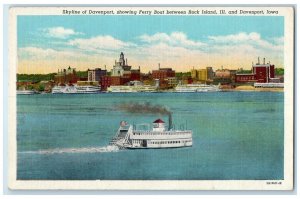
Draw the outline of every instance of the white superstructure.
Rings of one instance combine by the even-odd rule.
[[[84,86],[72,85],[67,85],[65,86],[57,86],[53,87],[52,92],[54,94],[86,94],[99,93],[101,90],[99,86],[94,86],[88,85]]]
[[[111,86],[107,88],[107,92],[116,92],[120,93],[133,92],[156,92],[157,88],[157,87],[149,85],[143,85],[143,83],[139,81],[132,81],[128,84],[130,85],[119,85]]]
[[[187,147],[192,146],[193,141],[192,140],[192,130],[176,130],[170,129],[166,129],[165,122],[160,119],[158,119],[152,123],[152,129],[144,130],[140,130],[136,129],[136,127],[132,125],[128,125],[127,123],[123,121],[120,126],[115,137],[111,141],[110,145],[115,145],[121,148],[135,149],[156,148],[166,148],[183,147]]]
[[[177,85],[175,88],[175,92],[214,92],[221,91],[219,87],[220,86],[215,85],[199,84],[186,84],[182,85]]]
[[[17,90],[17,95],[30,95],[37,94],[37,92],[33,90]]]

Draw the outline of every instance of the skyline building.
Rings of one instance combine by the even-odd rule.
[[[131,66],[128,65],[127,58],[126,60],[123,52],[121,52],[120,55],[118,63],[115,59],[115,65],[114,65],[112,70],[111,71],[111,76],[123,76],[125,71],[129,71],[131,70]]]

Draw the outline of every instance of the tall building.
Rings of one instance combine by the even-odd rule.
[[[111,84],[112,86],[112,77],[110,76],[103,76],[101,79],[101,90],[107,90],[107,89]]]
[[[124,71],[124,73],[123,77],[129,78],[131,82],[132,81],[136,81],[134,80],[140,81],[141,79],[140,69],[132,69],[129,71]]]
[[[192,69],[191,72],[191,77],[193,80],[205,82],[209,80],[212,80],[214,75],[212,67],[207,67],[204,69]]]
[[[97,68],[95,69],[88,69],[88,81],[97,81],[97,82],[101,81],[101,77],[105,76],[107,73],[107,71],[105,70],[100,69],[102,68]]]
[[[275,78],[275,65],[271,65],[269,61],[269,63],[265,63],[265,57],[262,64],[260,62],[259,57],[257,63],[252,65],[252,73],[248,74],[236,74],[236,82],[241,82],[239,83],[246,82],[251,82],[264,83],[277,82],[280,80],[277,78]]]
[[[194,67],[191,71],[191,78],[197,80],[198,78],[198,74],[197,69],[194,69]]]
[[[207,79],[207,69],[199,69],[198,72],[198,80],[203,81],[207,81],[208,77]]]
[[[65,84],[72,83],[70,84],[76,83],[79,79],[76,73],[76,72],[75,68],[71,68],[70,66],[66,69],[58,70],[58,73],[54,76],[54,80],[56,84]]]
[[[207,71],[207,79],[209,80],[213,80],[214,76],[214,73],[212,67],[206,67]]]
[[[112,70],[111,71],[111,76],[122,76],[124,75],[124,71],[130,71],[131,67],[131,66],[128,65],[127,60],[126,58],[125,60],[124,54],[125,53],[121,52],[120,57],[118,62],[116,61],[115,60],[115,65],[114,65]]]
[[[153,70],[152,73],[152,78],[155,79],[159,79],[161,81],[171,77],[175,77],[175,71],[171,69],[173,68],[160,68],[160,66],[158,70]]]

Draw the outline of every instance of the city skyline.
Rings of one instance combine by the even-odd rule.
[[[239,68],[250,69],[252,62],[256,63],[257,57],[266,57],[266,62],[270,61],[278,68],[283,67],[283,49],[284,26],[283,17],[263,17],[241,16],[237,17],[197,16],[18,16],[18,73],[50,73],[69,66],[81,71],[93,68],[102,68],[106,65],[107,71],[111,70],[120,52],[124,52],[129,64],[135,69],[141,66],[141,71],[145,73],[157,69],[160,62],[161,67],[171,67],[178,72],[186,72],[193,68],[203,68],[207,67],[235,69]]]

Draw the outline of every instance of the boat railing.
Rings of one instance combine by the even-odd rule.
[[[137,130],[139,131],[133,131],[133,135],[151,135],[149,134],[154,135],[177,135],[190,134],[193,132],[189,130],[183,131],[169,131],[159,132],[149,131],[151,130],[147,131],[143,131]]]

